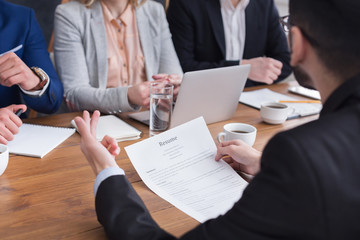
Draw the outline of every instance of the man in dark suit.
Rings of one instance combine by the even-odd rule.
[[[63,88],[61,83],[58,78],[48,54],[45,41],[39,25],[36,20],[33,10],[28,8],[8,3],[4,0],[0,0],[0,106],[2,115],[0,121],[0,143],[7,143],[7,140],[11,140],[13,136],[18,130],[20,119],[11,111],[20,109],[26,110],[25,105],[7,107],[14,104],[26,103],[31,108],[39,112],[46,113],[54,113],[59,107],[63,98]]]
[[[175,48],[184,72],[198,70],[244,64],[251,64],[252,68],[246,86],[251,86],[263,84],[270,84],[285,79],[291,72],[291,68],[289,63],[290,57],[286,37],[279,23],[279,15],[273,0],[185,0],[172,0],[167,11],[167,16]]]
[[[218,146],[217,160],[226,155],[232,156],[229,162],[233,168],[255,176],[243,193],[242,197],[225,215],[209,220],[184,235],[179,239],[307,239],[335,240],[342,239],[360,239],[359,221],[360,217],[360,94],[360,33],[356,30],[360,28],[360,22],[358,18],[359,1],[347,0],[290,0],[290,22],[284,22],[285,28],[290,29],[290,40],[292,47],[291,63],[300,84],[315,87],[321,94],[323,106],[319,119],[291,130],[280,133],[270,140],[262,154],[240,141],[228,142]],[[84,119],[77,117],[76,122],[82,137],[81,148],[94,170],[98,175],[95,187],[97,216],[110,239],[175,239],[154,222],[146,208],[117,165],[113,156],[119,153],[115,140],[105,139],[102,145],[96,141],[95,134],[96,122],[100,113],[96,112],[90,122],[89,113],[84,113]]]

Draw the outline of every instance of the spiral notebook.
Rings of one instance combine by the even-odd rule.
[[[13,154],[42,158],[43,157],[68,138],[75,132],[75,129],[71,128],[54,127],[50,126],[38,125],[23,123],[19,130],[19,133],[15,135],[13,140],[8,142],[9,152]]]

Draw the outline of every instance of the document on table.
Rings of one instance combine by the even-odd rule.
[[[239,100],[242,103],[258,109],[260,109],[262,103],[269,102],[275,102],[281,100],[288,100],[293,101],[298,99],[282,94],[273,91],[266,88],[263,89],[245,92],[242,93]],[[317,114],[322,110],[322,104],[316,103],[283,103],[294,109],[294,113],[289,116],[288,119],[298,118],[301,117]]]
[[[179,209],[200,222],[216,217],[225,213],[239,200],[247,184],[229,165],[222,160],[218,162],[214,161],[217,149],[215,144],[203,118],[200,117],[163,133],[124,148],[142,180],[152,191]]]

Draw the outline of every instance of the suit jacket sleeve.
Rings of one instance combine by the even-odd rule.
[[[262,170],[249,184],[240,200],[224,215],[201,224],[180,238],[197,240],[206,239],[312,239],[316,236],[320,236],[320,232],[325,232],[325,223],[323,209],[323,200],[320,189],[314,186],[317,180],[311,166],[306,160],[306,149],[302,149],[294,136],[278,136],[269,143],[264,152],[262,162]],[[167,234],[157,226],[150,216],[144,205],[126,180],[124,176],[117,176],[106,180],[101,184],[96,197],[96,211],[99,219],[110,239],[172,239],[173,237]]]
[[[269,1],[255,0],[251,0],[246,10],[246,39],[243,59],[251,59],[261,57],[267,57],[275,59],[283,63],[283,65],[281,73],[275,81],[275,83],[284,79],[290,75],[292,70],[290,64],[290,54],[287,39],[279,21],[279,15],[273,0]],[[256,82],[251,80],[246,82],[246,87],[261,85],[264,83]]]
[[[99,222],[103,225],[108,238],[111,239],[134,240],[139,239],[143,240],[148,239],[176,239],[168,234],[157,225],[150,215],[144,204],[124,175],[117,175],[108,178],[101,183],[97,193],[95,202],[97,215]]]
[[[40,97],[29,96],[24,93],[22,93],[24,99],[27,105],[31,108],[39,112],[46,113],[53,113],[57,111],[60,105],[63,98],[63,87],[55,71],[52,63],[49,57],[49,53],[47,51],[45,40],[42,33],[41,29],[35,17],[33,10],[29,10],[30,14],[28,19],[30,28],[25,42],[23,46],[24,50],[22,59],[28,67],[39,67],[45,71],[48,75],[50,79],[50,83],[47,89],[44,94]]]
[[[160,6],[159,17],[158,17],[161,22],[161,36],[160,34],[161,40],[161,50],[160,54],[159,69],[158,73],[177,74],[181,76],[183,75],[183,72],[177,55],[174,47],[168,23],[165,14],[165,12],[162,6]]]
[[[275,82],[278,82],[284,79],[290,75],[292,71],[290,64],[290,55],[287,38],[279,22],[279,15],[275,5],[273,1],[271,1],[271,5],[270,10],[271,12],[269,16],[269,23],[267,36],[267,42],[265,56],[273,58],[282,62],[283,66],[282,71],[278,78]]]
[[[170,1],[169,7],[167,11],[167,16],[170,28],[173,38],[174,45],[184,72],[191,71],[207,69],[229,66],[239,65],[241,61],[226,61],[225,59],[217,61],[201,61],[197,60],[195,51],[197,42],[195,32],[196,31],[194,22],[192,21],[197,21],[196,16],[189,10],[190,6],[184,1],[174,0],[176,1]],[[210,48],[209,51],[213,51]]]

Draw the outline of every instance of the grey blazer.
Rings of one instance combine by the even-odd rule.
[[[58,6],[55,13],[55,19],[54,34],[55,38],[54,45],[54,50],[56,67],[61,80],[64,86],[66,101],[78,110],[88,110],[92,111],[97,109],[105,113],[112,113],[134,111],[139,107],[129,105],[127,95],[128,87],[106,88],[108,75],[107,45],[105,25],[100,2],[96,1],[91,8],[87,8],[76,0],[71,2]],[[163,7],[161,4],[153,1],[147,1],[136,9],[136,17],[140,39],[145,61],[146,76],[148,81],[152,81],[152,75],[159,73],[178,74],[182,75],[182,70],[172,42],[171,36]]]

